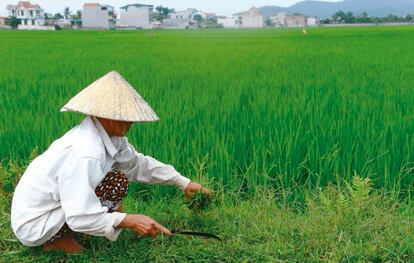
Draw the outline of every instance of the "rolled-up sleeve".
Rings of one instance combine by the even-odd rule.
[[[177,172],[175,168],[171,165],[163,163],[149,156],[146,156],[136,151],[134,147],[125,139],[123,149],[120,151],[115,168],[120,170],[126,174],[130,180],[149,184],[172,185],[176,186],[183,190],[187,187],[191,180]]]
[[[65,170],[62,174],[58,176],[58,183],[61,205],[64,212],[67,225],[74,231],[97,236],[104,236],[110,240],[115,241],[120,233],[121,229],[116,229],[116,226],[125,218],[126,214],[116,212],[108,213],[108,208],[102,206],[100,201],[96,195],[94,190],[90,183],[90,176],[101,176],[103,173],[99,160],[91,158],[79,158],[75,165],[68,166],[71,168]]]

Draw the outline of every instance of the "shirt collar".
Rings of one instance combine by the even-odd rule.
[[[95,117],[91,116],[93,122],[98,130],[106,149],[112,158],[115,158],[115,156],[118,152],[111,139],[102,125]]]

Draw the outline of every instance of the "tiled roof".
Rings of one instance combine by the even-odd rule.
[[[99,6],[99,4],[97,3],[84,3],[84,6],[93,7]]]
[[[17,3],[17,8],[22,9],[39,9],[40,7],[40,6],[36,4],[32,4],[28,1],[19,1],[18,5]]]

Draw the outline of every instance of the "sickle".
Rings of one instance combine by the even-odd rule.
[[[181,234],[186,235],[199,236],[203,237],[212,238],[221,241],[223,241],[223,239],[216,235],[211,233],[201,232],[197,232],[195,231],[185,230],[176,229],[171,231],[172,234]]]

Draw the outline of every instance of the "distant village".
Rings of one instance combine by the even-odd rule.
[[[0,17],[0,28],[5,29],[34,30],[77,29],[152,29],[160,28],[173,29],[212,28],[253,28],[276,27],[312,27],[319,26],[320,20],[316,17],[308,17],[299,14],[291,15],[285,12],[277,13],[269,17],[264,17],[260,10],[254,7],[241,13],[230,16],[223,16],[212,13],[203,12],[192,8],[180,11],[176,11],[166,7],[141,4],[129,4],[121,7],[118,12],[113,6],[96,3],[85,3],[82,9],[73,13],[66,7],[62,13],[52,14],[46,13],[44,9],[37,4],[26,1],[20,1],[16,4],[7,5],[8,17]]]

